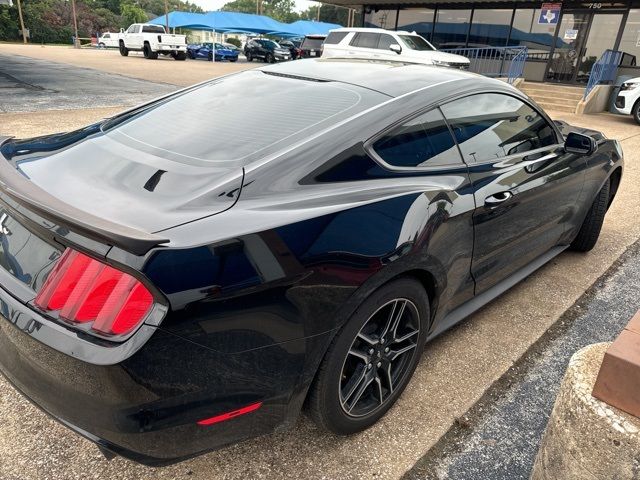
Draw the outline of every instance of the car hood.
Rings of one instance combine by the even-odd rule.
[[[1,152],[21,173],[42,190],[68,205],[114,223],[150,233],[155,233],[230,209],[238,199],[244,174],[242,168],[184,164],[133,148],[98,131],[89,138],[73,138],[75,132],[4,143]]]

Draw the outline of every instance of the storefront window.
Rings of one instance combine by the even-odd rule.
[[[485,10],[475,9],[472,21],[468,43],[468,47],[481,47],[494,46],[499,47],[506,46],[509,35],[512,14],[514,10],[506,9],[489,9]]]
[[[397,29],[412,32],[414,31],[426,39],[430,40],[432,32],[434,16],[434,11],[429,9],[404,9],[399,11],[398,18],[398,25]]]
[[[397,10],[393,9],[394,10],[385,10],[371,11],[371,13],[365,13],[365,19],[364,26],[370,28],[382,28],[391,30],[395,30],[396,24]]]
[[[528,56],[528,60],[538,60],[546,62],[549,58],[549,52],[554,42],[556,25],[539,24],[538,21],[540,13],[540,9],[516,9],[510,38],[508,42],[510,46],[520,45],[527,46],[529,51]],[[563,47],[563,41],[558,39],[556,42],[557,47]]]
[[[638,64],[638,60],[640,57],[640,9],[630,9],[628,17],[624,29],[618,50],[619,50],[627,54],[624,59],[624,65],[630,65],[634,66]]]
[[[433,40],[434,45],[438,48],[451,48],[466,47],[468,29],[471,16],[471,9],[459,10],[453,10],[439,9],[437,12],[437,19],[434,31]]]

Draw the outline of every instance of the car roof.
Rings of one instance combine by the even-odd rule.
[[[400,30],[389,30],[381,28],[356,27],[343,27],[339,28],[330,30],[330,32],[364,32],[377,33],[398,34],[415,35],[414,33],[406,31]]]
[[[318,81],[334,81],[354,85],[383,93],[391,97],[395,97],[443,82],[461,81],[473,79],[475,85],[499,86],[503,88],[508,84],[502,81],[485,77],[480,75],[456,69],[436,66],[401,62],[369,59],[337,58],[328,58],[308,59],[291,62],[287,62],[259,68],[262,70],[274,74]]]

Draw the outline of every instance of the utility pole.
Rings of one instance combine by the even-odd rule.
[[[164,0],[165,14],[165,24],[166,32],[168,33],[170,32],[169,27],[168,7],[168,1],[166,0]]]
[[[317,14],[317,20],[319,23],[320,19],[320,11],[322,4],[320,3],[318,3]]]
[[[72,0],[72,11],[74,24],[75,40],[74,44],[74,48],[80,48],[80,41],[78,37],[78,32],[77,21],[75,4],[75,0]]]
[[[260,0],[256,0],[256,15],[259,15],[260,14],[260,10],[259,5]]]
[[[18,8],[20,25],[23,39],[23,41],[26,45],[27,41],[27,37],[24,24],[21,6],[21,1],[17,0],[17,4]]]

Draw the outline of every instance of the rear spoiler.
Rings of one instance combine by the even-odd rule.
[[[108,245],[116,246],[136,255],[142,255],[148,252],[153,247],[169,242],[169,239],[106,220],[67,204],[43,190],[24,176],[0,153],[0,197],[7,196],[29,210],[49,220],[66,227],[79,234]],[[0,147],[12,137],[0,136]]]

